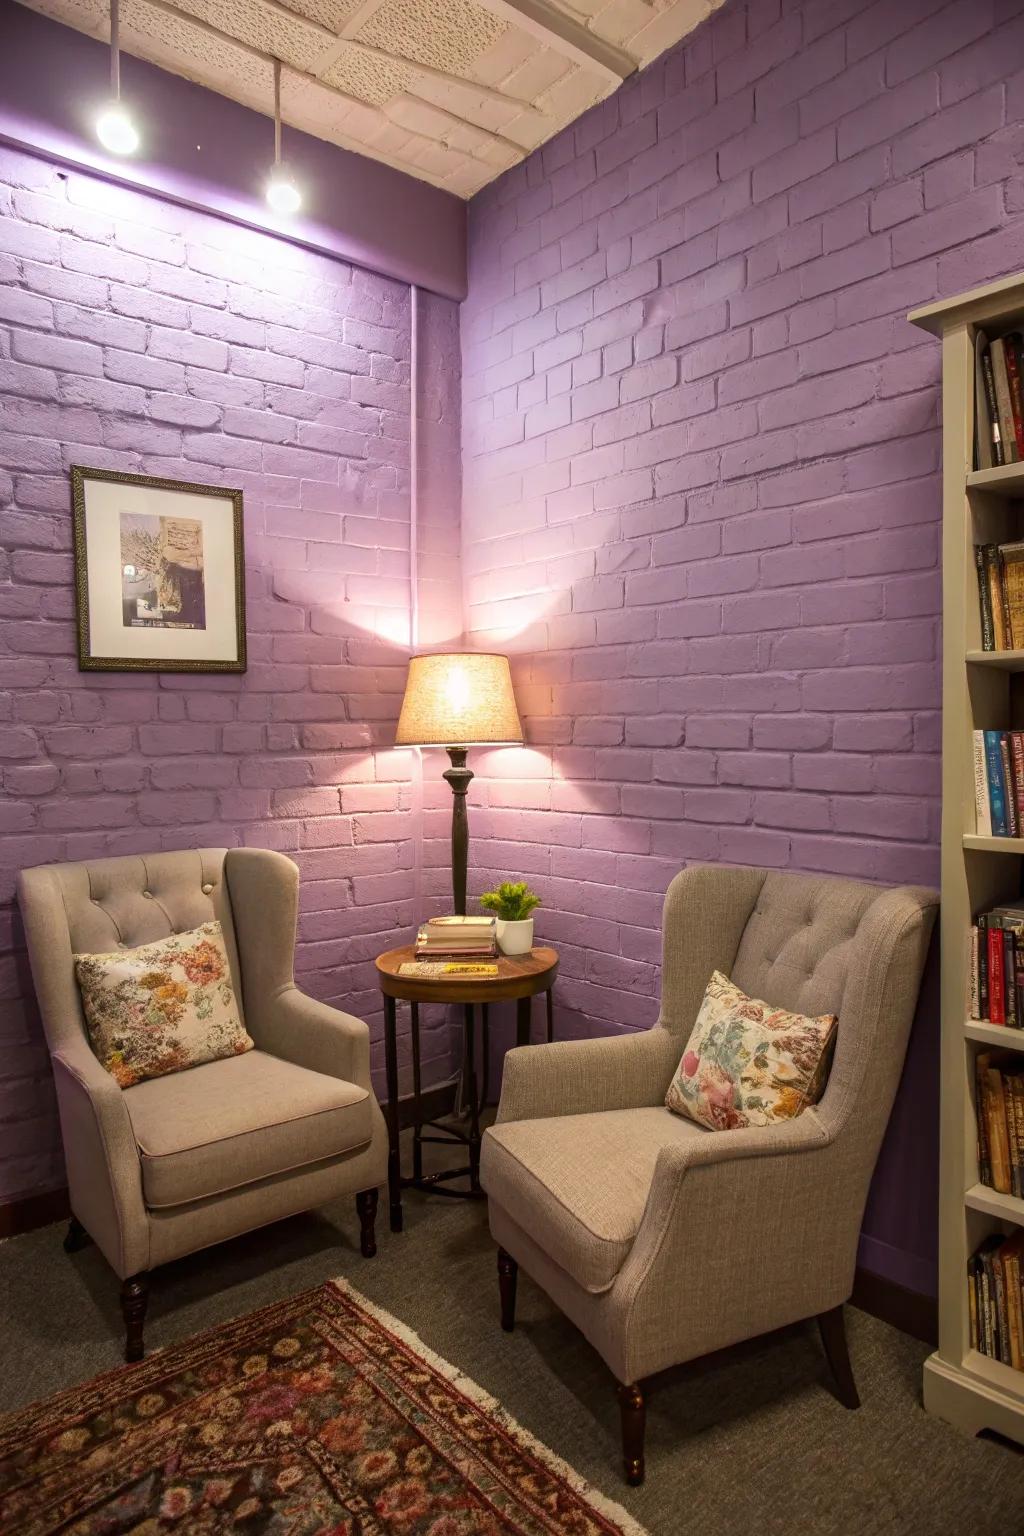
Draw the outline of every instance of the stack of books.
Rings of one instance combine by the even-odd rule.
[[[1003,1051],[981,1051],[976,1058],[977,1144],[979,1182],[999,1192],[1021,1198],[1024,1191],[1024,1057]]]
[[[988,1237],[968,1262],[970,1341],[972,1348],[1017,1370],[1024,1370],[1024,1296],[1022,1292],[1022,1266],[1024,1262],[1024,1233],[1019,1232],[1008,1239],[997,1233]]]
[[[982,649],[987,652],[1024,649],[1024,541],[1002,544],[978,544],[973,547],[978,580]]]
[[[975,335],[975,464],[979,470],[1024,461],[1024,394],[1022,390],[1022,377],[1024,338],[1018,331],[991,340],[980,329]]]
[[[978,916],[971,928],[970,985],[970,1018],[981,1021],[1021,1028],[1024,1024],[1024,906],[1000,906]]]
[[[477,958],[492,958],[497,954],[496,925],[494,916],[446,916],[430,918],[420,926],[416,936],[415,955],[418,960],[435,960]]]
[[[984,836],[1011,837],[1024,836],[1024,731],[975,730],[972,734],[977,833]]]

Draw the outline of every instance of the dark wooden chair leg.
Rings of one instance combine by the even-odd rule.
[[[629,1486],[639,1486],[644,1482],[645,1474],[644,1449],[646,1407],[642,1387],[637,1383],[617,1385],[620,1409],[625,1480]]]
[[[75,1216],[71,1216],[68,1230],[63,1242],[64,1251],[69,1254],[73,1254],[87,1247],[92,1241],[88,1233]]]
[[[129,1363],[142,1360],[144,1352],[144,1325],[149,1296],[149,1275],[144,1272],[123,1281],[121,1289],[121,1307],[126,1330],[125,1359]]]
[[[844,1325],[844,1307],[840,1305],[818,1316],[818,1324],[825,1353],[834,1379],[836,1395],[843,1406],[854,1411],[861,1406],[849,1356]]]
[[[378,1189],[373,1189],[356,1193],[356,1205],[359,1216],[361,1232],[360,1244],[362,1257],[369,1259],[376,1255],[375,1222],[378,1204]]]
[[[504,1250],[499,1248],[497,1257],[501,1311],[501,1326],[504,1331],[513,1332],[515,1324],[518,1263]]]

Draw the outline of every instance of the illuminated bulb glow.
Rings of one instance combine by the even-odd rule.
[[[294,214],[300,208],[302,199],[299,191],[286,168],[282,165],[276,165],[267,184],[266,196],[269,206],[277,213],[283,215]]]
[[[139,136],[126,109],[120,102],[114,102],[103,109],[97,120],[96,129],[99,140],[110,152],[121,155],[131,154],[139,147]]]

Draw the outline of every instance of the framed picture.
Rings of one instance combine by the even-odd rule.
[[[79,667],[84,670],[244,672],[246,668],[242,491],[72,466],[75,572]]]

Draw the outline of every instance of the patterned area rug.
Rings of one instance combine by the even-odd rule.
[[[516,1536],[646,1536],[639,1525],[519,1427],[492,1398],[425,1347],[415,1335],[343,1282],[335,1282],[240,1319],[0,1420],[0,1531],[26,1536],[69,1531],[78,1536],[161,1536],[170,1531],[196,1536],[264,1532],[292,1536]]]

